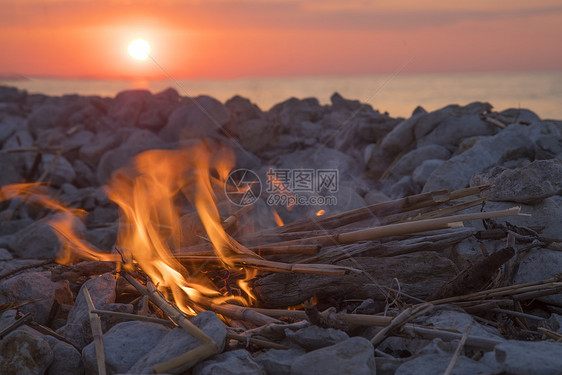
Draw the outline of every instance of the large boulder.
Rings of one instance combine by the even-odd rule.
[[[524,157],[533,158],[535,141],[544,134],[560,135],[559,129],[554,125],[548,122],[539,122],[529,126],[515,124],[508,127],[498,134],[479,140],[470,148],[462,153],[452,157],[436,169],[429,178],[423,189],[424,192],[443,189],[457,190],[467,186],[472,176],[493,166]]]
[[[170,142],[176,141],[180,139],[188,139],[204,137],[211,137],[219,134],[223,126],[229,121],[230,117],[228,109],[219,101],[209,96],[201,96],[194,98],[190,98],[172,112],[165,127],[158,133],[163,140]]]

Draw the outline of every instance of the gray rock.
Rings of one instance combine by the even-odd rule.
[[[36,299],[40,300],[21,307],[20,310],[25,313],[31,312],[34,320],[40,324],[46,324],[54,299],[54,290],[62,286],[62,283],[52,283],[50,277],[50,272],[28,272],[19,274],[0,282],[0,304],[4,303],[17,301],[22,302]]]
[[[338,110],[355,111],[359,110],[361,106],[361,102],[357,100],[352,100],[343,98],[338,92],[335,92],[330,98],[332,105],[333,110]]]
[[[554,313],[546,320],[540,322],[539,325],[540,327],[544,327],[548,329],[558,333],[562,333],[562,315],[561,315]]]
[[[141,113],[145,107],[147,102],[152,95],[148,90],[127,90],[117,94],[108,109],[108,116],[116,121],[121,125],[131,127],[136,124]]]
[[[33,138],[27,130],[23,129],[19,129],[8,138],[4,143],[3,149],[7,150],[10,149],[18,149],[32,147],[34,146]],[[29,170],[33,164],[35,156],[33,153],[28,153],[24,152],[22,153],[16,153],[12,154],[12,157],[14,165],[20,173]]]
[[[190,350],[200,346],[200,342],[181,328],[177,328],[170,331],[157,345],[153,347],[151,351],[138,360],[130,369],[128,373],[135,374],[143,374],[152,373],[152,367],[157,364],[171,359]],[[201,329],[214,340],[218,347],[218,351],[222,352],[225,344],[226,330],[225,326],[218,318],[215,313],[208,311],[203,311],[190,321]],[[171,373],[183,373],[196,364],[191,363],[186,366],[174,369]]]
[[[422,117],[417,123],[414,131],[416,142],[418,148],[425,145],[436,144],[451,148],[455,148],[467,137],[491,135],[498,133],[498,129],[493,125],[481,119],[482,114],[491,110],[492,106],[488,103],[474,102],[463,107],[456,105],[451,105]]]
[[[93,98],[89,98],[89,102],[82,106],[67,117],[67,122],[69,127],[78,126],[84,126],[86,129],[95,133],[108,126],[104,118],[106,111],[105,106],[99,106],[99,101],[97,101]]]
[[[518,284],[520,283],[537,282],[556,276],[562,268],[562,252],[546,249],[531,249],[523,259],[520,264],[513,282]],[[547,296],[537,297],[537,299],[544,302],[562,306],[562,294],[555,294]]]
[[[81,160],[79,159],[75,159],[72,164],[73,169],[76,173],[76,177],[74,183],[76,186],[81,188],[85,187],[89,187],[97,185],[97,178],[95,174],[93,169]]]
[[[247,150],[251,152],[258,153],[263,150],[267,150],[276,146],[279,138],[280,129],[270,125],[263,119],[259,118],[257,119],[250,119],[237,125],[231,132],[234,135],[238,138],[241,145]]]
[[[114,302],[116,294],[115,289],[115,278],[110,272],[97,277],[90,279],[83,284],[76,298],[75,302],[68,315],[67,324],[56,331],[65,337],[77,347],[82,348],[92,341],[92,337],[87,306],[83,293],[83,288],[88,288],[95,307],[99,309],[103,309],[107,305]]]
[[[106,369],[109,374],[125,373],[142,357],[155,347],[170,330],[170,329],[160,324],[145,322],[132,321],[120,323],[116,325],[104,334],[103,338],[106,363]],[[94,344],[93,342],[83,348],[82,355],[87,374],[98,374]]]
[[[542,341],[536,342],[531,342],[510,340],[495,346],[494,350],[496,361],[503,365],[503,370],[510,374],[519,375],[537,374],[546,375],[553,375],[561,373],[562,365],[562,343]]]
[[[345,332],[331,328],[323,328],[313,325],[294,332],[290,330],[285,330],[286,337],[292,342],[309,351],[336,344],[342,341],[349,339],[349,337]]]
[[[555,158],[562,153],[562,137],[555,137],[546,135],[538,138],[535,144],[534,150],[535,152],[535,158],[541,160],[545,160]]]
[[[4,248],[0,248],[0,261],[8,261],[13,259],[13,257],[11,253],[6,249]]]
[[[383,189],[384,193],[388,191],[388,195],[393,199],[395,199],[419,193],[420,188],[413,180],[411,176],[407,175],[402,177],[402,178],[390,187],[390,189]]]
[[[427,160],[435,159],[436,160],[447,160],[451,154],[445,147],[434,144],[429,144],[431,145],[422,146],[407,153],[399,159],[397,163],[392,166],[389,170],[389,177],[394,178],[410,174],[422,163]]]
[[[117,148],[106,152],[101,158],[98,165],[97,170],[98,183],[102,184],[106,182],[114,171],[128,164],[132,157],[146,150],[159,149],[164,149],[168,147],[165,142],[153,133],[147,130],[135,130],[132,134],[126,141]]]
[[[437,307],[427,314],[415,319],[414,322],[423,325],[455,330],[459,332],[465,332],[470,325],[472,327],[469,335],[476,337],[480,337],[498,340],[502,340],[502,336],[497,329],[491,327],[482,325],[475,321],[473,317],[462,310],[451,306],[444,306],[440,307]]]
[[[445,372],[451,360],[452,356],[451,354],[440,353],[442,354],[429,354],[420,356],[406,362],[399,367],[394,375],[426,375],[441,374]],[[459,356],[451,374],[458,375],[490,374],[494,371],[488,366],[470,359],[464,356]]]
[[[414,130],[418,120],[428,113],[424,111],[420,111],[408,119],[403,121],[393,128],[382,140],[380,148],[383,155],[388,156],[392,156],[409,149],[415,140]]]
[[[508,222],[515,225],[524,226],[532,225],[541,228],[540,232],[544,237],[553,238],[560,238],[560,224],[562,221],[562,196],[555,195],[533,205],[518,204],[521,208],[521,212],[527,214],[531,215],[531,218],[523,216],[518,216],[493,219],[497,222],[502,223]],[[516,204],[509,202],[487,202],[485,207],[486,211],[501,210],[513,207]],[[477,222],[473,222],[475,226],[481,224]],[[470,212],[475,212],[478,210],[474,209]],[[477,227],[482,229],[482,226]]]
[[[239,125],[253,119],[258,119],[263,117],[263,113],[260,108],[249,100],[240,96],[236,95],[230,99],[225,102],[225,105],[228,110],[230,114],[230,119],[229,123],[225,126],[225,130],[231,134],[235,135],[237,130]]]
[[[53,228],[48,224],[53,220],[58,220],[61,214],[56,214],[51,217],[37,221],[14,234],[9,246],[16,257],[24,258],[45,259],[53,259],[59,251],[60,245],[58,238],[54,232]],[[80,237],[85,233],[85,228],[83,223],[78,219],[73,219],[73,225],[74,233]]]
[[[294,125],[298,125],[305,121],[316,122],[320,120],[326,111],[319,103],[316,98],[308,98],[300,100],[293,97],[281,103],[277,104],[270,109],[267,114],[267,118],[274,124],[280,127],[282,132],[290,132]]]
[[[431,160],[426,160],[421,163],[418,167],[416,167],[412,174],[412,178],[414,182],[420,186],[424,186],[431,175],[436,169],[444,163],[444,160],[440,160],[430,159]]]
[[[106,315],[108,316],[102,316],[101,319],[102,330],[105,332],[109,330],[116,325],[120,323],[127,322],[127,319],[114,316]],[[105,305],[104,309],[108,311],[132,314],[134,310],[134,306],[130,304],[118,303],[110,303]]]
[[[62,146],[66,152],[69,151],[79,149],[84,146],[92,143],[95,136],[95,134],[88,130],[80,130],[72,134],[62,141]]]
[[[30,225],[35,221],[29,218],[21,219],[6,221],[0,221],[0,235],[2,236],[6,235],[13,234],[25,228]]]
[[[292,364],[290,374],[293,375],[339,375],[343,374],[356,375],[376,375],[376,365],[373,347],[369,340],[359,337],[354,337],[337,344],[310,352],[296,359]]]
[[[52,185],[56,186],[60,186],[65,183],[72,183],[76,177],[76,173],[74,169],[68,160],[62,156],[56,157],[56,155],[50,154],[43,154],[42,160],[40,164],[39,170],[41,174],[48,172],[47,179]]]
[[[288,350],[280,350],[274,349],[268,350],[264,353],[257,356],[253,359],[265,369],[266,374],[271,375],[289,375],[292,363],[299,357],[305,354],[305,350],[298,348],[292,348]]]
[[[425,192],[442,189],[456,190],[466,187],[473,175],[497,164],[510,160],[533,154],[533,145],[535,140],[546,132],[560,134],[555,126],[547,122],[540,122],[532,126],[512,125],[503,130],[500,134],[480,140],[471,148],[461,154],[452,157],[435,170],[429,178],[423,190]]]
[[[137,123],[137,127],[147,129],[156,132],[160,131],[166,124],[169,117],[173,110],[179,106],[180,102],[180,97],[176,90],[169,88],[148,98],[147,102],[139,116]]]
[[[160,136],[163,140],[171,142],[183,139],[200,138],[217,135],[223,126],[229,121],[230,115],[227,108],[221,103],[212,97],[206,96],[200,96],[187,101],[184,105],[175,109],[171,114],[166,125],[159,133]]]
[[[536,203],[550,196],[557,194],[562,191],[562,160],[554,159],[549,160],[538,160],[522,168],[516,169],[509,169],[492,178],[473,178],[474,184],[471,180],[471,185],[477,185],[486,180],[486,183],[493,183],[492,188],[487,191],[483,192],[482,196],[492,201],[507,201],[531,204]]]
[[[3,375],[35,375],[44,374],[47,369],[53,360],[53,353],[50,348],[48,343],[40,337],[32,334],[23,330],[16,330],[9,334],[0,341],[0,368]]]
[[[0,102],[21,102],[25,101],[27,94],[28,93],[24,90],[19,90],[18,88],[5,86],[1,85],[3,86],[0,86]]]
[[[72,345],[58,340],[51,336],[46,335],[44,338],[49,345],[53,353],[54,357],[52,362],[45,373],[47,375],[80,375],[84,373],[84,367],[80,353]]]
[[[509,125],[512,124],[521,124],[526,125],[534,123],[541,120],[538,116],[533,112],[527,109],[515,108],[509,108],[499,113],[496,118],[502,122]]]
[[[0,117],[0,146],[15,132],[17,128],[24,126],[24,119],[20,117],[7,116],[3,117]]]
[[[98,163],[104,153],[116,147],[121,143],[121,139],[118,135],[113,132],[100,132],[92,139],[91,143],[86,144],[81,147],[79,151],[79,155],[80,159],[90,166],[93,167],[97,166]]]
[[[32,113],[28,116],[27,121],[27,127],[32,134],[37,137],[39,133],[45,130],[51,129],[59,125],[56,121],[58,116],[62,113],[63,109],[60,105],[52,104],[45,104],[34,109]]]
[[[256,362],[246,350],[237,350],[229,352],[225,352],[214,356],[198,364],[193,368],[192,373],[194,375],[266,375],[266,373],[261,365]]]
[[[112,226],[93,229],[89,230],[86,234],[86,240],[91,244],[102,251],[110,251],[113,247],[117,241],[118,229],[118,225],[112,225]]]
[[[23,179],[20,174],[16,164],[18,159],[13,154],[5,153],[0,153],[0,169],[3,173],[0,173],[0,186],[22,182]]]

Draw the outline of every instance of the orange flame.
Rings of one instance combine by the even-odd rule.
[[[178,151],[156,150],[144,152],[135,158],[134,169],[124,169],[116,172],[105,189],[110,199],[120,206],[119,232],[117,243],[127,268],[135,261],[163,292],[170,289],[179,308],[186,313],[194,314],[195,310],[188,305],[211,300],[216,303],[234,299],[243,304],[248,304],[243,297],[221,296],[214,284],[203,272],[191,275],[187,270],[174,256],[174,251],[179,250],[182,243],[182,233],[180,209],[177,204],[178,197],[182,195],[195,206],[208,236],[213,245],[216,255],[227,269],[235,267],[234,256],[260,257],[235,241],[224,231],[216,204],[218,192],[224,191],[224,183],[233,164],[232,153],[225,150],[212,151],[201,145],[190,149]],[[41,204],[60,213],[50,224],[54,227],[62,243],[59,261],[69,263],[75,255],[82,258],[121,261],[121,255],[103,253],[83,241],[74,233],[73,224],[79,215],[84,215],[83,211],[69,209],[49,198],[43,188],[36,184],[21,184],[1,187],[0,200],[10,199],[18,197]],[[247,271],[245,279],[239,282],[240,288],[252,299],[247,281],[255,276],[255,270]],[[217,172],[218,178],[211,177],[211,166]]]
[[[284,222],[283,221],[275,209],[272,209],[271,211],[273,215],[275,221],[278,226],[284,226]]]
[[[320,216],[324,215],[326,211],[322,209],[320,210],[316,213],[316,216]]]

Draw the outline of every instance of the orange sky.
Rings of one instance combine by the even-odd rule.
[[[404,71],[414,73],[427,72],[562,70],[562,51],[559,40],[562,33],[562,6],[559,0],[477,0],[462,2],[434,0],[285,0],[139,0],[0,0],[0,75],[41,75],[75,77],[163,77],[162,71],[151,61],[136,62],[127,55],[127,43],[137,37],[143,37],[151,43],[153,58],[176,78],[229,78],[253,76],[344,75],[391,73],[408,61]]]

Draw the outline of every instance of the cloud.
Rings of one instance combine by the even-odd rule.
[[[9,0],[0,10],[0,23],[5,27],[43,27],[88,26],[112,23],[128,23],[135,19],[158,20],[173,27],[197,29],[212,29],[216,30],[231,29],[322,30],[326,29],[347,31],[414,30],[425,28],[433,28],[454,23],[513,18],[526,18],[562,12],[562,6],[551,0],[529,2],[500,0],[489,5],[482,0],[460,4],[435,0],[415,1],[321,0],[294,0],[290,1],[268,0],[181,0],[144,1],[120,0],[42,0]]]

